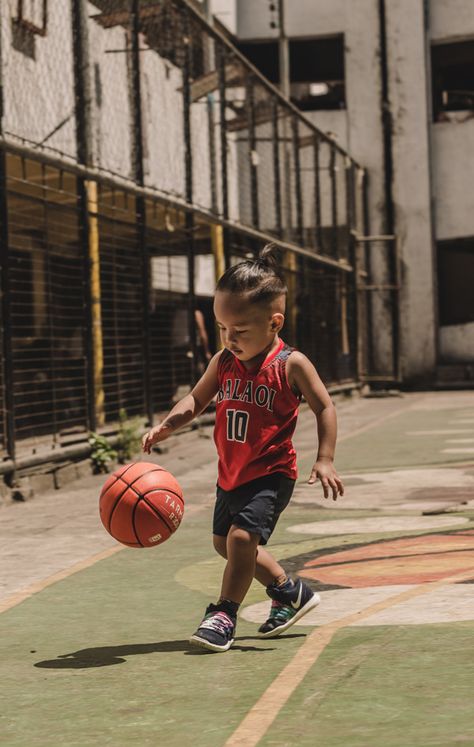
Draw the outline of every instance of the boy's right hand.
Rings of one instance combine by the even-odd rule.
[[[169,424],[164,424],[164,423],[156,426],[142,436],[142,449],[145,453],[150,454],[152,446],[156,443],[163,441],[170,436],[173,431]]]

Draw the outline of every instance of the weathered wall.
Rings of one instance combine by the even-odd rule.
[[[335,133],[338,142],[359,162],[368,170],[370,187],[369,195],[370,233],[375,234],[386,233],[383,143],[383,133],[381,119],[381,84],[378,7],[378,0],[358,0],[356,13],[352,0],[318,0],[317,5],[311,0],[295,0],[287,4],[286,33],[291,38],[316,37],[344,33],[345,50],[346,109],[305,113],[312,122],[324,132]],[[270,13],[264,3],[257,5],[250,0],[240,0],[238,4],[237,26],[239,39],[277,38],[278,30],[269,29]],[[378,373],[390,372],[392,365],[391,319],[385,298],[373,298],[373,308],[379,332],[376,337],[374,349],[374,366]],[[380,248],[376,247],[373,253],[372,269],[374,280],[382,283],[387,281],[386,263]],[[323,215],[325,201],[323,196]]]
[[[447,121],[431,123],[431,132],[435,234],[437,240],[474,237],[474,212],[472,208],[472,185],[474,181],[474,121],[468,112],[458,112]],[[429,38],[432,43],[449,43],[474,38],[474,8],[472,0],[431,0],[429,18]],[[448,362],[472,362],[474,346],[474,322],[461,325],[451,325],[440,328],[439,351],[441,359]]]
[[[432,40],[440,40],[453,41],[471,38],[474,31],[474,10],[472,0],[430,0],[429,5],[429,17],[430,33]]]
[[[394,165],[393,194],[395,210],[395,226],[401,252],[403,275],[401,298],[402,370],[406,379],[422,379],[430,375],[436,365],[436,338],[435,293],[430,195],[430,159],[428,135],[428,110],[423,1],[403,0],[399,3],[386,3],[389,86],[389,95],[393,120],[392,144]]]

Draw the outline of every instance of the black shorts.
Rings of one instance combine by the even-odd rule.
[[[213,524],[213,534],[226,537],[232,525],[242,528],[251,533],[260,535],[260,544],[266,544],[274,529],[281,513],[288,505],[294,489],[295,481],[280,473],[274,473],[249,482],[231,491],[225,491],[217,485],[217,496],[214,513]]]

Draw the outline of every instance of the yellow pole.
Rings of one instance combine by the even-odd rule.
[[[225,271],[225,264],[224,241],[223,228],[221,225],[211,224],[211,245],[214,258],[215,276],[216,283]],[[219,330],[216,325],[216,349],[222,349]]]
[[[102,331],[101,308],[100,261],[98,215],[98,197],[97,182],[86,180],[85,184],[86,188],[88,213],[88,243],[90,267],[90,287],[92,330],[93,358],[94,407],[96,427],[104,425],[105,419],[104,403],[105,401],[103,385],[103,344]]]

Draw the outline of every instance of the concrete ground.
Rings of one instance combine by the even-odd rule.
[[[178,532],[166,544],[146,551],[120,547],[104,530],[98,518],[98,497],[104,476],[90,477],[27,502],[0,508],[0,676],[1,687],[0,742],[8,747],[30,746],[149,745],[273,746],[394,747],[474,745],[472,636],[474,629],[474,392],[435,392],[380,398],[338,400],[339,438],[336,465],[346,484],[346,495],[336,502],[323,499],[321,488],[305,484],[315,453],[315,420],[303,406],[296,435],[300,475],[292,502],[282,517],[269,547],[289,572],[302,576],[321,595],[321,605],[278,639],[259,639],[255,631],[270,607],[263,589],[254,583],[241,609],[235,646],[225,654],[203,654],[187,644],[208,602],[218,594],[223,561],[213,554],[210,535],[216,464],[210,426],[171,438],[152,459],[174,473],[182,485],[186,503],[185,518]]]

